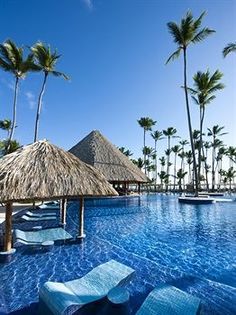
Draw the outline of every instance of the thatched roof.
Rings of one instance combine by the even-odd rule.
[[[65,198],[85,196],[117,195],[116,191],[112,188],[103,175],[92,167],[82,162],[72,154],[61,149],[53,145],[46,141],[40,141],[23,147],[15,152],[3,157],[0,161],[0,202],[14,201],[37,200],[45,200]]]
[[[68,151],[72,153],[83,161],[93,166],[98,170],[101,171],[109,182],[148,182],[149,180],[143,172],[127,157],[116,147],[111,143],[98,131],[93,131],[88,135],[76,145]]]

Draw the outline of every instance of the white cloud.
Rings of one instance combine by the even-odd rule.
[[[34,109],[36,105],[35,95],[30,91],[26,91],[28,92],[25,92],[25,95],[29,104],[30,109]]]
[[[93,8],[93,4],[92,0],[82,0],[82,1],[91,11]]]

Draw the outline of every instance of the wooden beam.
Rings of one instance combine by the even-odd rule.
[[[60,205],[60,210],[61,214],[60,212],[61,219],[61,223],[64,225],[66,225],[66,217],[67,203],[67,199],[62,199]]]
[[[83,238],[85,237],[84,230],[84,199],[82,196],[80,199],[79,215],[79,233],[77,237],[79,238]]]
[[[6,204],[5,222],[5,238],[4,247],[4,251],[10,251],[12,248],[12,212],[13,208],[12,207],[12,203],[10,202]]]

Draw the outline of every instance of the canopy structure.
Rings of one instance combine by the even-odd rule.
[[[12,202],[61,199],[74,198],[82,197],[81,202],[80,211],[83,215],[83,202],[82,198],[85,196],[104,196],[117,195],[117,193],[107,181],[102,174],[91,166],[81,161],[72,154],[61,149],[45,140],[39,141],[21,148],[15,152],[7,155],[0,160],[0,202],[6,203],[6,221],[5,219],[6,231],[5,250],[8,251],[11,247],[11,222]]]
[[[103,174],[109,182],[114,184],[119,183],[145,183],[149,181],[146,175],[126,156],[115,146],[104,137],[99,131],[95,130],[90,133],[83,139],[79,143],[72,147],[69,151],[84,162],[93,166]]]

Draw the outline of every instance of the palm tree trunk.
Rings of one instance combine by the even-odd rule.
[[[19,79],[20,78],[16,77],[15,84],[14,94],[13,107],[13,111],[12,124],[9,137],[6,151],[8,152],[10,148],[11,142],[13,138],[15,129],[16,127],[16,118],[17,106],[17,102],[19,86]]]
[[[185,46],[183,50],[184,54],[184,89],[185,93],[186,105],[187,115],[189,132],[191,148],[193,157],[193,164],[195,180],[195,187],[194,187],[196,197],[198,194],[198,179],[197,174],[196,159],[194,150],[194,146],[192,132],[191,118],[189,104],[188,94],[187,79],[187,59],[186,52],[186,48]]]
[[[157,142],[155,139],[155,184],[157,184]]]
[[[206,183],[208,193],[209,191],[209,186],[208,177],[207,162],[207,148],[206,151],[206,156],[204,152],[204,148],[202,145],[202,152],[204,160],[205,171]]]
[[[144,127],[144,134],[143,138],[144,148],[143,146],[144,150],[144,155],[143,153],[144,159],[144,166],[145,176],[146,174],[146,159],[145,146],[146,146],[145,141],[145,137],[146,131]]]
[[[212,191],[214,191],[215,187],[215,138],[213,135],[213,141],[212,156]]]
[[[39,120],[40,115],[41,111],[42,103],[42,98],[44,94],[45,90],[46,83],[47,79],[48,73],[45,73],[42,87],[39,95],[38,102],[37,112],[36,116],[35,125],[34,142],[36,142],[38,137]]]
[[[198,183],[200,187],[201,168],[201,163],[202,159],[201,156],[201,152],[203,148],[202,131],[203,133],[203,123],[204,119],[205,109],[204,104],[202,110],[201,108],[201,104],[200,106],[200,138],[198,157]]]
[[[174,167],[174,190],[175,192],[176,180],[176,165],[177,153],[175,153]]]

